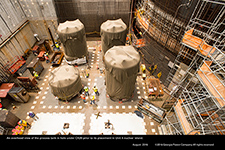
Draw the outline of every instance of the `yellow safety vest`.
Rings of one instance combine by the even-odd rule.
[[[86,91],[84,92],[88,92],[88,88],[84,89]]]
[[[55,44],[56,48],[59,48],[59,45],[57,44]]]
[[[34,77],[38,77],[38,74],[36,73],[34,73]]]
[[[97,92],[99,90],[97,88],[93,88],[94,92]]]
[[[143,63],[141,66],[141,70],[143,73],[146,69],[146,67]]]

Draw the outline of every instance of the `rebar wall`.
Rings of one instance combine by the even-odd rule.
[[[171,1],[169,0],[161,0],[157,1],[153,0],[140,0],[136,2],[137,16],[137,25],[143,25],[142,21],[140,20],[144,20],[145,25],[144,27],[146,31],[146,34],[148,34],[160,44],[175,54],[178,54],[180,47],[181,47],[180,42],[186,26],[193,11],[196,1],[182,0],[176,0],[171,3]]]

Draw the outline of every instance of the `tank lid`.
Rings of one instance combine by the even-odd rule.
[[[60,23],[58,27],[58,32],[65,33],[72,33],[77,32],[83,29],[84,27],[84,26],[80,20],[78,19],[77,19],[73,21],[68,21],[68,20],[63,23]]]
[[[105,53],[105,58],[104,58],[105,63],[113,67],[113,68],[126,69],[131,68],[139,64],[140,60],[140,56],[138,52],[135,50],[133,46],[115,46],[111,48]]]
[[[101,30],[104,30],[105,32],[116,33],[121,32],[125,30],[126,30],[127,26],[126,25],[122,20],[123,19],[119,19],[115,20],[107,20],[106,22],[102,23],[101,28]]]
[[[49,84],[50,86],[59,87],[65,87],[74,83],[79,77],[79,70],[76,68],[72,66],[66,65],[62,65],[64,66],[61,66],[55,69],[50,73],[49,80]]]

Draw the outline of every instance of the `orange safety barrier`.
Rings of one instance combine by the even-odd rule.
[[[198,74],[204,83],[207,87],[210,92],[216,97],[216,99],[222,108],[225,104],[225,101],[223,100],[224,98],[225,100],[225,88],[224,86],[217,77],[213,74],[211,70],[208,66],[210,66],[212,63],[212,61],[205,61],[203,65],[201,66],[199,71],[197,71]],[[223,99],[222,100],[221,97],[222,96]]]
[[[194,30],[193,28],[191,29],[186,32],[185,33],[182,40],[183,43],[186,44],[191,47],[198,50],[205,56],[210,52],[211,55],[215,50],[216,49],[212,47],[214,46],[209,45],[202,39],[196,36],[192,35]],[[211,49],[211,53],[210,51]]]

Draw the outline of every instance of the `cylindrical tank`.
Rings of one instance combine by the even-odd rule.
[[[76,68],[72,66],[68,65],[64,65],[54,69],[51,73],[50,71],[49,81],[49,85],[54,96],[57,96],[59,99],[64,100],[69,100],[73,97],[79,93],[82,88],[82,85],[79,70]]]
[[[100,30],[101,39],[102,47],[103,52],[106,53],[107,50],[114,46],[125,45],[127,32],[127,28],[126,24],[121,20],[123,19],[118,19],[116,20],[107,20],[106,22],[102,23]]]
[[[105,75],[106,77],[106,91],[110,98],[114,100],[123,99],[129,99],[132,95],[135,89],[135,85],[137,74],[139,71],[140,56],[138,52],[132,47],[134,46],[114,46],[105,53],[104,57],[104,61],[106,73]]]
[[[82,58],[87,55],[88,52],[87,49],[86,37],[84,25],[81,23],[79,19],[74,20],[76,21],[67,21],[63,23],[60,23],[58,27],[58,31],[59,37],[62,43],[63,43],[64,49],[65,57],[67,61],[72,61],[78,58]]]

